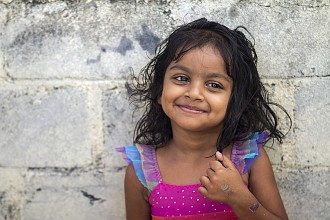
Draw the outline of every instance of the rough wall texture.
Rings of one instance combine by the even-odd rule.
[[[290,219],[330,219],[330,148],[328,134],[330,126],[330,37],[330,0],[324,0],[260,0],[225,0],[221,1],[207,0],[153,0],[69,1],[49,0],[0,0],[0,219],[23,220],[124,219],[123,181],[125,164],[114,151],[114,147],[132,143],[132,133],[135,120],[126,98],[125,82],[132,69],[136,72],[148,61],[148,56],[152,55],[155,45],[161,40],[176,26],[203,16],[223,23],[233,28],[243,23],[254,36],[259,57],[259,68],[263,78],[274,99],[286,107],[293,119],[293,127],[283,145],[269,151],[278,183]]]

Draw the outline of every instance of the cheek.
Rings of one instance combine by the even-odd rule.
[[[162,94],[159,98],[159,103],[162,107],[163,109],[167,107],[168,105],[168,96],[167,98],[166,94]]]
[[[164,88],[163,92],[159,98],[158,101],[162,108],[165,113],[168,113],[166,112],[170,111],[172,104],[173,106],[174,99],[173,94],[167,90],[165,89]]]
[[[212,105],[219,111],[222,112],[226,112],[228,108],[229,100],[227,96],[220,98],[218,96],[217,100],[215,99],[213,99],[214,101]]]

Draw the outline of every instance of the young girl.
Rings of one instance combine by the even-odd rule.
[[[274,138],[281,142],[284,135],[277,129],[277,116],[270,107],[265,89],[261,82],[256,68],[257,56],[252,44],[239,29],[231,30],[218,23],[200,19],[180,27],[158,46],[156,55],[135,80],[132,95],[133,102],[146,109],[135,130],[135,145],[118,149],[129,163],[125,179],[126,216],[128,220],[165,219],[207,220],[214,219],[255,219],[288,219],[275,180],[271,164],[263,146],[269,138]]]

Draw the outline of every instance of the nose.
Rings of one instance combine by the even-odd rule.
[[[185,94],[185,96],[193,101],[203,101],[204,99],[203,91],[204,87],[201,83],[191,83],[187,88],[187,90]]]

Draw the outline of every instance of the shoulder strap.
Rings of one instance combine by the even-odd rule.
[[[259,132],[251,133],[246,139],[242,141],[238,141],[234,143],[231,154],[231,160],[241,175],[242,175],[249,171],[253,163],[260,155],[259,150],[260,152],[260,149],[265,143],[268,139],[269,133],[268,131],[262,131],[264,132]]]
[[[145,188],[146,187],[151,192],[161,179],[156,160],[155,149],[154,147],[146,145],[140,145],[138,144],[133,146],[125,146],[120,148],[116,148],[116,152],[117,151],[123,154],[123,158],[133,167],[138,178]]]

